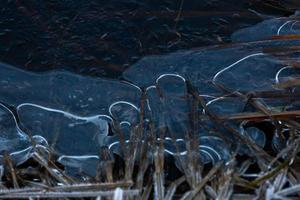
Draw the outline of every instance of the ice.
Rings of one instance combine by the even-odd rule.
[[[274,91],[279,89],[273,84],[276,84],[276,78],[279,71],[290,63],[298,60],[299,55],[290,49],[300,44],[300,40],[276,40],[272,41],[256,42],[245,44],[239,44],[224,46],[218,46],[197,50],[181,51],[165,55],[147,56],[142,59],[128,69],[123,74],[124,78],[139,86],[148,87],[155,84],[156,79],[164,74],[177,74],[188,80],[199,89],[200,95],[208,95],[221,92],[211,83],[220,84],[233,91],[253,92],[258,91]],[[299,70],[297,69],[295,73],[299,74]]]
[[[83,117],[52,108],[44,107],[34,104],[25,103],[19,105],[17,108],[17,112],[23,129],[30,133],[36,137],[39,137],[46,141],[51,152],[57,159],[57,161],[64,165],[66,171],[69,175],[76,176],[80,173],[91,176],[95,176],[99,159],[100,148],[104,145],[109,145],[104,143],[104,138],[108,135],[109,123],[111,122],[111,118],[106,115],[96,115],[88,117]]]
[[[295,69],[294,67],[290,66],[288,66],[288,65],[284,67],[279,70],[276,75],[275,80],[277,84],[279,84],[285,81],[292,80],[290,79],[298,78],[300,77],[299,70]]]
[[[300,34],[300,21],[299,16],[292,16],[288,17],[283,17],[266,20],[255,25],[250,27],[239,30],[234,33],[233,33],[231,37],[233,41],[244,42],[246,42],[264,40],[275,38],[279,36],[286,36],[290,35],[291,37]]]
[[[186,153],[186,148],[182,141],[185,141],[186,134],[191,130],[189,124],[192,101],[187,93],[186,82],[189,81],[196,87],[206,102],[209,110],[217,116],[223,116],[245,112],[252,112],[257,110],[249,103],[247,98],[238,97],[238,92],[242,92],[246,93],[270,91],[277,92],[283,92],[276,85],[293,77],[299,77],[299,69],[288,65],[292,61],[297,61],[299,57],[298,52],[292,50],[294,46],[299,45],[299,40],[276,40],[272,41],[256,42],[245,44],[239,44],[224,46],[219,46],[196,50],[182,51],[164,55],[150,56],[145,57],[125,71],[124,78],[139,86],[147,88],[148,104],[148,108],[150,112],[150,117],[155,123],[157,128],[166,127],[167,131],[165,141],[166,153],[173,155],[182,154]],[[206,145],[219,154],[214,154],[212,150],[208,155],[201,151],[201,159],[203,163],[216,162],[219,158],[227,160],[230,153],[223,153],[238,150],[242,154],[246,153],[251,156],[251,153],[247,146],[239,144],[238,140],[228,130],[221,128],[219,137],[201,127],[199,134],[200,142],[202,137],[216,137],[226,145],[223,150],[217,148],[218,143],[208,139],[202,145]],[[233,121],[229,124],[237,131],[253,140],[257,145],[263,148],[266,142],[266,137],[264,132],[255,127],[240,128],[241,124]],[[265,98],[256,98],[256,100],[272,110],[283,109],[292,103],[284,100],[277,100]],[[200,124],[210,129],[219,126],[212,121],[208,120]],[[230,91],[224,94],[222,90],[216,87],[219,83]],[[175,140],[179,146],[180,152],[176,152],[174,145]],[[295,91],[296,87],[291,90],[286,90],[286,92]],[[283,53],[282,49],[286,49]]]
[[[215,98],[207,102],[206,105],[210,112],[212,112],[217,115],[227,115],[244,112],[246,107],[247,107],[247,101],[244,99],[236,97],[217,97],[219,98]]]
[[[213,163],[213,164],[219,161],[223,161],[227,162],[230,158],[231,152],[230,146],[226,144],[226,142],[220,138],[216,136],[199,136],[200,143],[198,148],[199,150],[201,162],[204,164]],[[166,155],[170,155],[176,157],[181,157],[186,160],[187,152],[186,139],[182,138],[178,138],[174,140],[169,137],[166,137],[163,139],[164,151]],[[122,149],[121,149],[119,140],[115,139],[109,147],[110,150],[120,156],[124,156]],[[131,142],[128,138],[124,141],[127,146]],[[158,145],[161,139],[157,138],[157,143]],[[144,140],[139,141],[139,144],[144,143]],[[152,159],[151,153],[150,155],[148,155],[149,159]],[[139,148],[137,155],[139,156]],[[153,151],[153,147],[149,147],[152,149]]]
[[[140,109],[135,105],[129,102],[123,101],[119,101],[115,102],[109,106],[109,112],[111,117],[121,124],[126,123],[130,126],[134,126],[138,124],[139,123],[140,115]]]
[[[266,141],[266,137],[264,133],[264,132],[259,129],[255,127],[247,127],[249,128],[245,128],[245,133],[246,131],[245,135],[246,133],[252,140],[256,142],[257,145],[258,143],[258,146],[263,147],[265,146]]]
[[[256,127],[241,127],[241,132],[242,134],[250,139],[260,147],[264,147],[266,143],[266,136],[264,132],[258,128]],[[242,154],[246,154],[251,155],[251,151],[248,146],[242,145],[240,147],[239,153]]]
[[[1,153],[0,158],[0,162],[4,161],[3,153],[5,152],[9,154],[13,160],[14,161],[18,164],[23,162],[29,158],[32,149],[31,146],[32,143],[28,135],[27,135],[20,129],[18,125],[15,117],[11,110],[6,106],[2,104],[0,104],[0,151]]]
[[[141,92],[137,86],[123,81],[112,80],[80,76],[72,73],[61,71],[42,73],[35,73],[24,71],[8,65],[0,63],[0,101],[10,106],[14,107],[18,116],[18,123],[12,112],[5,106],[1,104],[1,147],[2,155],[3,151],[7,151],[16,162],[20,163],[28,159],[33,151],[32,143],[29,136],[42,147],[50,149],[57,159],[65,165],[67,171],[72,171],[74,164],[80,160],[85,160],[77,168],[82,168],[84,172],[91,174],[95,173],[91,169],[96,170],[96,166],[92,166],[99,158],[99,152],[101,147],[111,145],[103,138],[108,137],[109,127],[112,122],[112,118],[121,118],[133,124],[139,122],[134,120],[127,108],[118,110],[121,101],[123,105],[130,105],[138,110]]]
[[[204,164],[213,163],[213,164],[219,161],[224,161],[226,162],[230,160],[230,148],[223,140],[218,137],[214,136],[201,136],[199,139],[200,143],[199,148],[200,158],[202,163]],[[171,138],[166,138],[165,141],[165,152],[176,157],[180,156],[184,159],[186,159],[187,154],[186,141],[183,139],[178,139],[174,141],[173,142]]]
[[[42,137],[47,141],[53,153],[58,156],[58,161],[65,165],[67,173],[74,175],[75,171],[80,169],[84,173],[94,177],[99,159],[99,152],[101,147],[111,145],[111,140],[108,140],[109,127],[109,123],[112,123],[112,119],[121,120],[121,123],[127,122],[132,124],[136,124],[139,115],[130,115],[130,111],[128,111],[126,107],[122,109],[119,105],[132,106],[138,110],[138,109],[134,104],[124,101],[119,101],[107,106],[108,113],[111,115],[103,115],[79,116],[65,111],[29,103],[24,103],[17,106],[17,112],[22,126],[25,130],[33,135],[37,135]]]
[[[82,179],[82,175],[90,176],[91,177],[95,177],[97,174],[97,168],[99,164],[100,161],[98,156],[61,156],[57,161],[64,165],[66,169],[65,172],[70,175],[77,177],[77,178]]]
[[[149,109],[153,116],[154,121],[157,123],[158,129],[161,127],[167,127],[167,133],[164,139],[165,149],[165,153],[175,156],[181,156],[185,157],[187,153],[186,142],[187,134],[190,134],[192,130],[190,123],[190,114],[192,111],[192,99],[188,94],[186,81],[182,76],[175,74],[163,74],[155,80],[155,85],[148,87],[147,92],[149,103]],[[228,161],[230,156],[230,147],[225,144],[223,140],[216,136],[212,136],[204,132],[197,130],[199,131],[198,136],[200,142],[199,146],[199,150],[201,161],[205,164],[212,162],[213,163],[222,160]],[[158,135],[159,130],[157,130]]]
[[[148,107],[151,114],[151,118],[156,124],[158,129],[161,127],[167,127],[171,135],[174,134],[178,137],[183,137],[189,130],[188,124],[189,118],[188,114],[190,110],[188,102],[187,90],[185,80],[184,78],[178,75],[174,74],[164,74],[157,79],[155,85],[148,87],[147,91],[148,101]]]
[[[33,135],[38,135],[44,137],[53,151],[58,155],[77,156],[98,155],[100,146],[104,137],[108,134],[108,124],[110,119],[104,115],[98,115],[90,117],[81,117],[62,111],[40,106],[33,104],[20,104],[17,108],[18,115],[22,126],[25,130]]]
[[[116,121],[118,127],[113,127],[113,135],[110,135],[104,138],[104,144],[106,144],[107,145],[109,150],[114,153],[121,156],[124,156],[124,152],[122,152],[126,149],[121,149],[120,142],[120,135],[121,133],[126,145],[128,145],[129,141],[132,142],[142,142],[140,141],[133,141],[129,139],[131,135],[134,127],[139,124],[140,116],[140,112],[139,108],[138,108],[132,104],[125,102],[120,101],[118,102],[114,102],[114,103],[110,105],[109,111],[111,115]]]
[[[17,106],[23,103],[30,103],[42,106],[56,109],[82,116],[90,116],[102,114],[109,114],[108,111],[109,106],[112,102],[121,101],[125,101],[130,102],[136,105],[139,103],[141,93],[139,88],[131,84],[115,80],[87,77],[74,74],[64,71],[56,71],[44,73],[36,73],[24,71],[8,65],[0,63],[0,101],[4,102],[13,106]]]
[[[147,98],[147,110],[150,122],[154,122],[155,126],[155,131],[157,138],[157,145],[160,141],[160,130],[164,127],[167,131],[163,139],[164,149],[166,155],[186,157],[187,153],[186,142],[186,137],[190,132],[191,128],[189,123],[190,115],[190,96],[188,95],[186,81],[184,78],[176,74],[164,74],[156,79],[155,85],[149,86],[146,90]],[[203,132],[199,132],[198,137],[200,141],[199,147],[200,159],[205,164],[210,163],[214,163],[221,160],[228,161],[230,156],[230,148],[223,140],[216,136],[212,136]],[[135,125],[139,115],[139,110],[130,104],[125,104],[122,102],[116,102],[111,105],[110,113],[117,113],[111,116],[117,116],[120,123],[121,134],[123,134],[125,145],[133,142],[144,143],[144,139],[137,141],[130,140],[130,137],[132,125]],[[112,136],[105,137],[105,143],[110,144],[109,149],[113,152],[121,156],[123,156],[118,134],[116,133]]]
[[[117,134],[109,135],[109,131],[113,118],[118,122],[120,122],[121,131],[128,143],[130,136],[130,128],[138,124],[139,116],[139,108],[128,102],[118,101],[108,106],[110,115],[97,115],[86,117],[76,115],[63,111],[47,107],[40,106],[35,104],[24,103],[17,106],[17,111],[22,128],[33,135],[37,135],[43,138],[47,141],[52,153],[58,157],[57,161],[64,165],[68,174],[76,177],[80,173],[95,177],[97,168],[100,161],[99,154],[102,147],[107,146],[112,152],[121,156],[124,155],[119,146],[119,138]]]

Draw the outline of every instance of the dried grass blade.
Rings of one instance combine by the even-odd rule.
[[[36,161],[42,166],[58,181],[62,183],[67,185],[75,181],[72,180],[68,177],[63,174],[58,168],[54,169],[49,166],[47,161],[41,156],[38,153],[34,152],[32,156],[32,158]]]
[[[300,184],[296,185],[295,185],[288,188],[282,190],[276,193],[277,195],[282,196],[286,196],[294,194],[300,192]]]
[[[178,186],[183,183],[186,179],[183,175],[182,177],[181,177],[173,182],[171,184],[169,187],[165,196],[165,200],[172,200]]]
[[[18,185],[17,177],[12,161],[8,153],[6,151],[4,154],[4,159],[6,164],[7,164],[10,174],[12,178],[14,188],[19,188],[19,183]]]
[[[300,86],[300,78],[296,77],[298,78],[289,78],[291,79],[277,84],[274,86],[280,89],[285,89],[289,88],[296,87]]]
[[[134,183],[131,181],[126,181],[124,182],[120,182],[102,183],[88,183],[80,184],[66,185],[54,187],[52,189],[55,191],[61,191],[66,192],[77,191],[96,190],[110,190],[118,188],[125,188],[129,187]]]
[[[231,115],[223,116],[219,116],[221,120],[253,120],[251,121],[260,120],[258,121],[263,120],[271,118],[269,117],[271,116],[276,119],[283,119],[296,118],[300,118],[300,110],[294,110],[296,111],[291,111],[275,112],[271,112],[267,115],[263,113],[259,112],[247,113],[239,113]]]
[[[198,185],[198,186],[189,192],[185,194],[181,200],[191,200],[202,190],[205,185],[216,173],[223,165],[222,161],[215,164],[215,165],[203,179]]]
[[[27,199],[31,197],[32,198],[77,198],[96,197],[100,196],[103,197],[111,197],[115,194],[115,190],[111,190],[113,191],[86,191],[66,192],[47,192],[49,191],[36,192],[14,193],[10,194],[0,195],[0,198],[5,199]],[[123,190],[123,195],[127,197],[133,197],[138,195],[140,191],[136,190]]]

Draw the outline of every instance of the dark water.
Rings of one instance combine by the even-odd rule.
[[[292,14],[299,4],[296,0],[282,1],[269,1],[229,0],[225,1],[215,0],[198,1],[194,0],[147,0],[143,1],[127,0],[98,1],[70,0],[27,1],[23,0],[1,0],[0,21],[0,61],[25,69],[36,71],[44,71],[54,69],[66,69],[81,74],[105,77],[119,77],[124,70],[144,56],[172,52],[177,50],[230,42],[230,34],[241,28],[248,27],[263,20],[262,17],[275,16],[287,16]],[[260,17],[255,11],[261,13]]]

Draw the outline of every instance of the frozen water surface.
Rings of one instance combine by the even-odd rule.
[[[211,82],[220,83],[234,91],[265,91],[274,90],[274,83],[276,83],[276,76],[279,71],[286,66],[286,58],[290,61],[297,59],[299,55],[287,52],[284,52],[281,57],[273,54],[272,50],[281,49],[295,46],[300,44],[300,40],[276,40],[274,41],[256,42],[244,44],[239,44],[221,47],[213,47],[205,49],[182,51],[170,54],[145,57],[125,71],[124,76],[126,79],[131,81],[139,86],[149,86],[154,84],[157,78],[164,74],[173,73],[177,74],[192,82],[199,90],[202,95],[209,94],[217,92],[216,88],[212,86]]]
[[[13,106],[17,106],[23,103],[30,103],[65,111],[76,115],[85,116],[89,116],[101,114],[108,114],[109,105],[117,101],[127,101],[136,104],[139,102],[140,94],[140,89],[130,84],[119,81],[97,78],[86,77],[62,71],[56,71],[44,73],[35,73],[24,71],[8,65],[0,63],[0,95],[0,101],[4,102]]]
[[[168,74],[173,74],[173,79],[177,76],[187,80],[197,87],[201,96],[207,98],[207,105],[217,114],[233,114],[238,112],[242,112],[246,102],[242,98],[241,100],[224,98],[223,93],[219,88],[215,86],[220,84],[232,92],[243,92],[282,91],[276,85],[288,80],[293,77],[299,77],[299,69],[288,64],[299,61],[299,53],[291,50],[295,46],[300,44],[300,40],[270,40],[270,41],[246,43],[220,47],[213,47],[205,49],[182,51],[170,54],[145,57],[125,71],[124,76],[128,80],[139,86],[148,87],[147,92],[149,99],[149,106],[153,114],[155,119],[167,118],[158,121],[161,123],[169,117],[163,117],[161,110],[171,109],[175,113],[184,113],[176,116],[183,121],[188,117],[184,116],[188,109],[183,90],[185,88],[179,83],[174,83],[171,78],[167,78]],[[168,84],[162,85],[165,90],[177,91],[179,93],[163,99],[160,95],[164,89],[159,89],[160,79]],[[261,100],[271,106],[286,106],[288,102],[274,102],[274,100],[263,99]],[[299,88],[289,88],[296,92]],[[166,105],[162,103],[168,101]]]
[[[19,156],[17,162],[24,160],[30,156],[24,153],[31,150],[32,143],[29,139],[29,135],[42,141],[47,141],[47,144],[58,157],[61,162],[74,166],[73,158],[86,160],[86,163],[95,163],[94,161],[98,156],[100,147],[108,144],[104,144],[104,138],[108,133],[109,124],[114,117],[109,114],[116,114],[120,117],[124,115],[129,122],[132,117],[126,115],[130,111],[115,109],[120,102],[131,105],[138,109],[141,93],[139,88],[131,84],[123,82],[97,78],[92,78],[80,76],[66,72],[33,73],[24,71],[2,63],[0,69],[0,101],[15,108],[18,116],[18,124],[15,116],[8,108],[1,104],[1,146],[1,151],[7,151],[12,155],[19,155],[20,151],[24,157]],[[83,169],[89,169],[88,165],[82,164]]]
[[[185,143],[186,135],[190,133],[191,128],[189,123],[190,119],[190,98],[187,91],[186,80],[182,77],[175,74],[164,74],[157,78],[154,85],[148,87],[146,90],[147,97],[146,114],[147,119],[155,123],[155,133],[157,137],[157,143],[160,142],[160,128],[166,128],[166,132],[163,141],[165,152],[168,155],[185,157],[187,153],[187,149]],[[199,149],[201,159],[203,163],[214,163],[220,160],[228,160],[230,156],[230,148],[222,139],[216,136],[211,136],[202,132],[198,135],[200,140]],[[125,141],[125,144],[129,144],[129,142],[137,142],[139,146],[145,141],[130,141],[130,125],[135,125],[139,117],[139,110],[132,105],[122,102],[116,102],[110,106],[110,112],[112,116],[117,116],[117,120],[120,124],[120,129]],[[109,144],[109,149],[113,152],[123,157],[123,154],[118,135],[104,137],[104,143]]]
[[[148,99],[148,108],[152,115],[151,117],[156,123],[159,127],[166,126],[168,127],[170,132],[178,136],[184,137],[184,134],[189,130],[188,124],[189,118],[188,114],[190,110],[188,102],[187,90],[185,80],[183,77],[172,74],[164,74],[157,79],[155,85],[148,87],[147,91]],[[175,123],[179,121],[181,123]]]
[[[299,44],[299,40],[270,40],[262,42],[244,43],[227,46],[185,51],[181,51],[170,54],[149,56],[142,59],[127,70],[123,75],[128,80],[139,86],[147,87],[148,105],[152,118],[156,121],[159,127],[164,126],[168,128],[168,134],[176,133],[175,138],[181,150],[177,153],[174,145],[174,141],[167,140],[166,149],[171,154],[179,154],[184,152],[185,147],[177,141],[184,141],[184,136],[189,130],[189,116],[191,102],[186,91],[186,80],[190,80],[192,84],[196,86],[200,93],[206,100],[208,108],[215,114],[222,115],[253,111],[255,109],[247,104],[247,100],[242,98],[231,98],[223,96],[223,92],[214,85],[221,84],[232,92],[247,92],[280,91],[275,85],[291,78],[299,76],[299,69],[292,67],[287,64],[291,61],[296,61],[300,58],[297,52],[287,50]],[[240,124],[231,124],[239,132],[252,140],[259,146],[264,147],[266,140],[264,133],[256,127],[239,128]],[[278,110],[283,109],[291,103],[283,100],[266,99],[260,98],[258,101],[266,106],[270,109]],[[221,159],[225,160],[228,159],[226,152],[230,152],[230,146],[219,149],[216,147],[220,145],[211,138],[210,142],[204,144],[217,152]],[[236,144],[236,141],[228,131],[224,130],[222,136]],[[205,129],[201,129],[199,134],[201,142],[201,137],[212,137]],[[215,162],[217,157],[210,154],[210,159],[204,157],[202,152],[202,160]],[[240,149],[239,153],[244,153],[251,154],[248,148],[242,145]],[[211,127],[217,126],[212,122],[207,122],[206,126]],[[292,92],[298,89],[293,88]]]
[[[182,76],[174,74],[164,74],[157,78],[154,86],[150,86],[147,91],[150,111],[153,115],[153,119],[159,127],[167,127],[167,136],[165,139],[165,152],[175,156],[184,156],[187,154],[187,150],[185,141],[186,135],[191,133],[192,128],[190,123],[191,119],[192,105],[192,100],[188,93],[186,81]],[[214,163],[220,160],[229,160],[230,148],[218,136],[212,136],[205,132],[199,131],[199,149],[202,163]],[[159,118],[159,122],[155,121]]]
[[[298,11],[294,16],[277,18],[266,20],[253,26],[243,29],[236,31],[231,37],[233,41],[242,41],[246,42],[264,40],[278,37],[279,36],[287,36],[289,35],[294,36],[300,33],[300,15]]]
[[[0,151],[2,155],[0,157],[0,162],[3,162],[4,160],[3,156],[5,152],[11,155],[12,159],[18,163],[22,163],[24,161],[29,158],[31,150],[32,150],[31,145],[32,143],[30,139],[27,134],[26,134],[20,129],[18,125],[15,117],[9,108],[2,104],[0,104]]]
[[[91,155],[98,155],[100,146],[102,142],[102,138],[108,134],[108,124],[109,118],[105,116],[81,117],[72,115],[68,113],[32,104],[20,104],[17,108],[19,119],[24,129],[33,135],[39,135],[45,138],[48,142],[49,146],[53,149],[56,154],[72,156]]]

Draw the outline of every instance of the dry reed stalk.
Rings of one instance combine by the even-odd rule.
[[[161,128],[160,132],[160,136],[159,144],[156,146],[154,146],[154,152],[153,154],[154,158],[154,162],[155,170],[153,176],[155,199],[158,200],[163,200],[164,198],[165,192],[165,188],[164,183],[165,185],[164,179],[165,181],[164,172],[164,143],[163,145],[164,137],[165,133],[164,135],[165,130]]]
[[[109,182],[109,183],[113,182],[113,168],[114,162],[115,162],[110,153],[108,148],[102,148],[100,151],[100,157],[99,155],[100,161],[97,167],[97,171],[96,180],[100,181],[102,178],[106,181],[104,182]]]
[[[300,110],[295,110],[293,111],[289,111],[277,112],[271,111],[268,115],[260,112],[242,113],[238,113],[230,115],[224,116],[220,116],[218,117],[222,120],[243,120],[260,121],[270,119],[270,115],[273,119],[280,120],[289,119],[293,119],[300,118]]]
[[[183,194],[182,200],[191,200],[202,190],[205,185],[216,173],[223,165],[223,163],[221,162],[219,162],[214,165],[214,166],[209,172],[196,187],[189,191],[184,195]]]
[[[7,199],[27,199],[31,197],[32,198],[77,198],[96,197],[100,196],[103,197],[111,197],[115,194],[115,190],[111,191],[86,191],[66,192],[50,192],[46,191],[38,192],[29,192],[21,193],[23,192],[1,195],[0,198]],[[138,195],[140,191],[136,190],[123,190],[123,195],[127,197],[133,197]]]
[[[67,185],[73,183],[74,181],[62,173],[60,169],[56,167],[54,168],[50,167],[49,164],[51,161],[47,160],[49,161],[46,160],[36,152],[35,151],[32,155],[32,158],[47,170],[52,176],[53,177],[59,182]],[[56,166],[53,164],[52,162],[52,166]]]
[[[284,89],[296,87],[300,86],[300,78],[298,77],[294,78],[290,78],[290,80],[287,80],[283,82],[277,84],[274,86],[280,89]]]
[[[14,188],[17,188],[15,189],[19,188],[19,185],[17,177],[14,166],[10,157],[8,153],[6,151],[4,154],[4,159],[10,173],[13,183]]]
[[[176,191],[176,190],[180,184],[181,185],[185,180],[186,182],[186,180],[185,176],[183,176],[181,177],[176,180],[172,182],[167,190],[166,194],[164,199],[167,200],[172,200]]]

